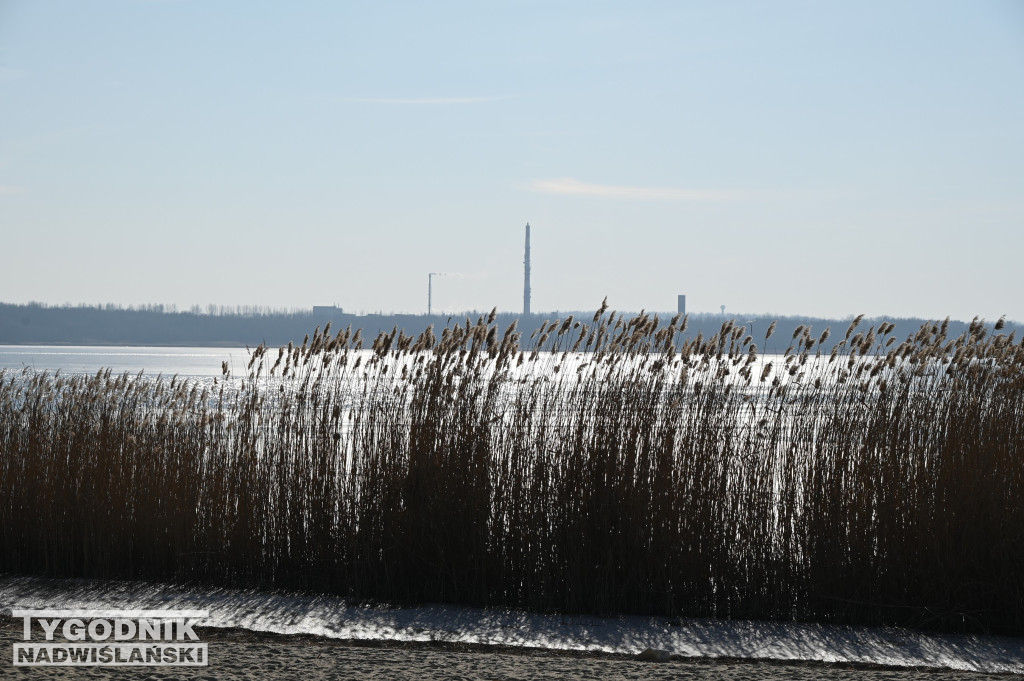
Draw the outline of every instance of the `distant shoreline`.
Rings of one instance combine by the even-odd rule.
[[[242,347],[300,345],[305,337],[330,324],[334,333],[349,327],[362,330],[366,348],[378,333],[389,333],[396,328],[414,337],[432,326],[438,336],[443,328],[488,315],[484,312],[468,312],[457,315],[441,314],[348,314],[339,308],[304,311],[203,314],[192,312],[165,311],[159,306],[138,309],[97,307],[54,307],[37,304],[18,305],[0,302],[0,345],[25,346],[166,347]],[[689,315],[686,336],[701,334],[707,339],[718,333],[724,321],[732,321],[750,334],[761,353],[783,352],[798,326],[809,326],[816,336],[829,327],[832,335],[820,347],[827,352],[840,340],[852,317],[843,319],[740,313],[732,314],[697,313]],[[502,312],[496,314],[495,323],[501,330],[516,322],[525,342],[541,325],[572,317],[582,325],[592,324],[593,311],[556,311],[525,316],[518,313]],[[885,318],[895,324],[895,336],[902,337],[916,333],[926,322],[939,320]],[[949,335],[958,335],[969,326],[967,321],[950,321]],[[775,334],[766,345],[764,336],[772,322],[776,322]],[[674,313],[658,313],[662,327],[668,325]],[[638,313],[624,311],[621,316],[627,320]],[[1014,331],[1014,323],[1007,321],[1006,332]],[[866,326],[883,319],[865,319]]]

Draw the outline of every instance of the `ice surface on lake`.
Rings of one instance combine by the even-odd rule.
[[[14,609],[208,609],[211,615],[201,626],[229,627],[284,634],[308,634],[339,639],[454,642],[634,654],[650,647],[686,657],[719,657],[915,666],[995,673],[1024,673],[1024,639],[973,635],[934,635],[897,629],[766,622],[697,620],[630,616],[614,618],[549,615],[437,605],[397,608],[346,605],[339,597],[291,595],[224,589],[189,589],[172,586],[125,582],[0,577],[0,608],[6,616]]]

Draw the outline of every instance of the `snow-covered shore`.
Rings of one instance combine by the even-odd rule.
[[[637,617],[608,618],[550,615],[435,605],[405,608],[347,606],[339,597],[291,595],[224,589],[200,590],[132,582],[61,580],[4,576],[0,578],[0,613],[9,616],[13,609],[206,609],[211,615],[200,625],[284,634],[305,634],[335,639],[457,643],[629,654],[651,648],[686,658],[733,658],[884,665],[888,666],[941,668],[976,672],[1024,674],[1024,638],[965,635],[938,635],[895,629],[806,624]]]

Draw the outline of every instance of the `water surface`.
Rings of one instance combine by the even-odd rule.
[[[127,372],[135,374],[142,370],[147,375],[175,375],[201,377],[221,376],[222,362],[227,360],[234,374],[243,374],[248,360],[246,348],[204,347],[80,346],[0,345],[0,369],[20,370],[27,367],[40,371],[91,374],[108,367],[116,374]]]

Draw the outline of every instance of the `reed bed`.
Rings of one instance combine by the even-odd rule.
[[[907,339],[896,339],[889,323],[863,329],[858,317],[829,354],[820,349],[830,334],[799,327],[782,355],[761,357],[747,329],[727,321],[713,337],[687,337],[685,319],[641,315],[627,319],[602,307],[592,319],[553,320],[527,339],[513,325],[501,332],[489,317],[411,338],[397,329],[365,344],[359,331],[318,331],[299,346],[254,349],[243,377],[226,376],[210,385],[163,377],[0,373],[0,571],[70,577],[123,578],[320,591],[386,602],[445,602],[563,612],[624,613],[904,625],[949,630],[1024,633],[1024,345],[977,320],[959,337],[948,339],[946,323],[928,323]]]

